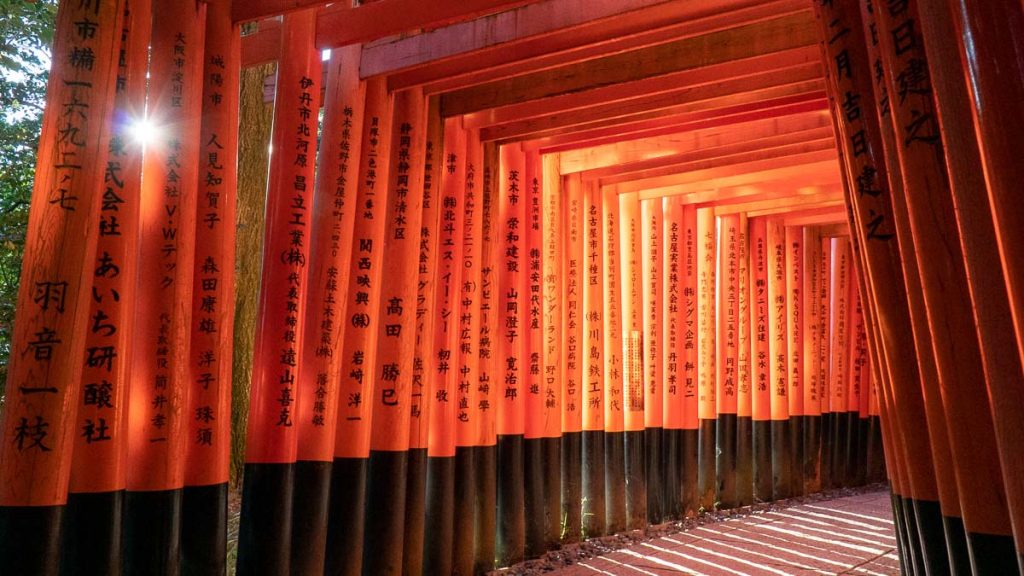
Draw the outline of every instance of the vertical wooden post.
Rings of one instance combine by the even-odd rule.
[[[605,534],[604,425],[605,400],[603,293],[602,271],[603,251],[602,235],[603,225],[601,189],[595,182],[582,182],[579,173],[568,176],[566,183],[569,190],[577,186],[582,187],[583,203],[583,244],[582,277],[583,309],[583,393],[582,484],[582,518],[584,539]]]
[[[480,410],[478,397],[480,320],[479,304],[482,228],[481,210],[482,188],[479,184],[483,174],[483,152],[478,130],[469,130],[466,137],[464,194],[462,203],[463,221],[460,240],[462,245],[461,272],[458,289],[459,301],[457,348],[454,353],[458,356],[456,427],[453,562],[453,573],[471,574],[475,554],[474,534],[476,491],[476,475],[473,455],[479,439],[479,422]]]
[[[450,573],[452,569],[454,538],[456,419],[459,356],[458,351],[459,321],[459,293],[461,280],[463,220],[465,214],[466,134],[460,118],[447,118],[444,125],[440,180],[441,186],[438,246],[434,274],[437,282],[433,307],[434,320],[433,351],[434,371],[427,400],[430,404],[425,519],[425,531],[432,537],[424,542],[424,572]]]
[[[922,378],[914,359],[914,345],[907,305],[907,288],[901,280],[899,266],[899,248],[893,222],[893,206],[883,154],[877,114],[873,114],[872,65],[867,55],[858,2],[850,0],[840,0],[830,3],[814,3],[828,79],[827,87],[834,103],[833,114],[843,158],[847,185],[844,189],[851,211],[851,234],[857,238],[873,293],[886,364],[890,372],[895,413],[893,421],[899,428],[897,436],[904,442],[908,484],[916,501],[921,501],[918,527],[925,531],[926,555],[933,565],[942,566],[947,556],[945,546],[935,536],[941,525],[934,506],[938,497],[926,413],[921,391]],[[855,100],[860,104],[852,107],[861,114],[846,114],[840,103]],[[855,190],[859,177],[872,194],[862,193]]]
[[[525,279],[523,294],[524,309],[524,391],[525,399],[524,460],[526,532],[526,557],[539,557],[546,549],[547,520],[544,487],[546,475],[553,468],[544,462],[546,444],[544,440],[546,408],[547,399],[544,393],[541,354],[542,343],[541,310],[542,227],[541,184],[542,168],[538,151],[527,151],[525,159],[525,168],[523,176],[523,200],[526,205],[523,225],[525,234],[524,273]]]
[[[562,421],[563,436],[561,497],[564,526],[563,542],[575,542],[581,539],[582,517],[581,505],[582,495],[582,452],[584,388],[583,383],[583,345],[584,233],[584,199],[581,186],[568,184],[568,178],[560,178],[561,190],[563,197],[563,220],[565,244],[564,253],[565,306],[562,313],[564,329],[563,336],[563,352],[565,360],[564,398]]]
[[[713,509],[716,496],[716,414],[715,347],[715,316],[716,222],[712,208],[701,208],[697,210],[698,231],[698,287],[697,291],[698,311],[698,375],[699,403],[698,407],[699,429],[698,464],[698,495],[700,507],[705,510]]]
[[[802,263],[803,271],[801,293],[804,327],[802,341],[797,344],[801,349],[803,376],[803,407],[804,421],[802,474],[804,482],[803,491],[806,495],[821,491],[820,459],[821,437],[821,404],[819,396],[822,357],[821,353],[823,333],[827,333],[822,322],[823,318],[820,303],[822,253],[818,229],[807,225],[802,231],[803,259]]]
[[[804,269],[804,254],[803,233],[800,227],[786,226],[784,231],[786,255],[785,269],[786,281],[785,289],[787,306],[786,324],[788,363],[788,405],[790,428],[789,442],[790,470],[790,494],[794,496],[802,495],[804,488],[803,463],[803,441],[805,424],[803,387],[807,386],[803,365],[803,343],[805,331],[805,313],[802,296]]]
[[[74,436],[66,507],[63,518],[60,564],[65,569],[72,566],[87,572],[104,573],[119,570],[122,562],[122,530],[121,521],[127,472],[126,464],[128,387],[137,269],[139,202],[141,175],[142,143],[131,137],[132,122],[141,118],[145,104],[145,87],[151,19],[149,2],[140,1],[126,7],[121,30],[113,117],[105,141],[100,144],[107,153],[99,212],[98,238],[94,257],[105,254],[121,267],[121,274],[96,276],[91,284],[96,294],[119,295],[89,302],[89,318],[101,324],[92,326],[86,336],[85,349],[111,346],[120,353],[109,365],[83,366],[81,388],[74,402],[77,406],[73,425]],[[14,398],[16,394],[9,386],[8,399]],[[18,307],[19,314],[27,313],[25,308]]]
[[[683,206],[676,197],[664,197],[662,201],[662,281],[661,292],[663,300],[661,351],[664,376],[663,397],[663,414],[664,516],[669,519],[681,519],[683,515],[682,461],[683,397],[685,389],[683,378],[685,350],[683,344],[683,326],[685,321],[682,288],[685,242],[683,223]]]
[[[366,82],[365,98],[357,179],[355,224],[352,233],[349,282],[346,292],[345,330],[341,356],[337,422],[331,478],[331,491],[325,571],[330,574],[355,574],[360,572],[364,539],[364,515],[367,487],[366,472],[369,458],[374,375],[376,364],[376,343],[379,314],[386,219],[391,121],[391,99],[382,80],[373,79]]]
[[[143,161],[140,228],[139,278],[136,290],[134,341],[142,351],[132,355],[128,448],[129,466],[124,520],[125,556],[124,570],[128,573],[175,573],[179,570],[181,494],[184,480],[189,380],[189,345],[196,221],[196,197],[199,180],[203,48],[205,7],[156,0],[153,4],[154,23],[150,53],[149,83],[169,87],[148,101],[149,122],[161,128],[162,138],[147,143]],[[86,351],[87,358],[105,354],[104,348]],[[98,268],[106,268],[102,254],[97,260]]]
[[[861,315],[860,321],[854,325],[855,335],[856,357],[855,361],[856,371],[856,382],[851,382],[853,389],[850,396],[852,404],[847,407],[852,421],[851,428],[851,440],[853,441],[852,460],[847,466],[853,469],[852,481],[855,486],[863,485],[866,481],[867,465],[867,435],[868,431],[867,422],[868,397],[871,372],[869,361],[867,338],[867,324],[870,320],[864,305],[865,299],[858,289],[855,308]]]
[[[832,310],[831,306],[832,242],[830,237],[819,235],[818,248],[820,256],[816,264],[818,268],[818,287],[815,294],[817,303],[820,327],[818,350],[818,385],[817,389],[818,407],[821,415],[820,424],[820,441],[818,470],[821,488],[826,489],[833,487],[831,472],[831,455],[833,442],[831,428],[832,417],[829,401],[831,370],[831,334]]]
[[[182,508],[182,571],[191,574],[223,574],[226,569],[231,396],[235,287],[235,240],[240,59],[239,29],[230,19],[230,1],[208,2],[203,60],[203,94],[198,206],[192,307],[191,360],[192,383],[189,398],[187,443],[188,447]]]
[[[477,503],[475,517],[475,550],[474,573],[493,570],[495,564],[496,532],[496,462],[497,458],[496,437],[496,398],[500,366],[496,356],[495,340],[498,336],[499,307],[497,282],[498,250],[501,245],[498,216],[499,150],[495,143],[484,144],[481,166],[482,178],[481,227],[481,268],[479,366],[478,405],[480,413],[478,426],[479,440],[474,460],[477,476]]]
[[[562,431],[563,389],[565,370],[561,333],[564,329],[562,315],[565,303],[564,268],[564,234],[565,228],[562,216],[563,205],[559,169],[559,156],[555,154],[541,156],[541,197],[543,214],[542,241],[542,280],[542,330],[543,335],[542,358],[542,385],[545,397],[544,434],[546,447],[545,458],[548,469],[545,474],[544,497],[549,530],[546,540],[546,546],[551,549],[558,547],[562,531],[562,512],[561,493]]]
[[[613,187],[602,187],[602,201],[604,253],[603,263],[604,301],[604,340],[605,408],[604,424],[605,432],[605,495],[607,532],[614,533],[624,531],[628,525],[626,511],[625,442],[624,426],[625,408],[623,356],[622,269],[622,255],[620,237],[621,214],[618,193]]]
[[[497,419],[498,449],[498,481],[497,562],[500,567],[520,562],[524,558],[525,535],[523,459],[524,405],[524,375],[528,369],[524,353],[524,334],[527,330],[526,264],[525,156],[520,145],[503,145],[501,149],[499,200],[499,227],[501,238],[498,264],[499,316],[498,362],[502,376],[498,386],[499,395]]]
[[[750,221],[751,321],[753,336],[751,340],[752,376],[752,400],[753,497],[755,502],[771,501],[772,497],[771,438],[771,396],[770,391],[769,304],[768,281],[769,272],[767,226],[766,218],[756,218]]]
[[[846,486],[856,485],[856,456],[859,433],[857,426],[857,412],[859,408],[859,389],[861,376],[864,327],[864,317],[861,299],[857,284],[853,279],[856,273],[851,264],[850,279],[848,286],[847,307],[847,357],[845,385],[842,410],[843,414],[841,427],[846,431],[839,452],[839,457],[845,463],[841,466],[845,474],[843,482]]]
[[[375,361],[372,365],[373,383],[367,501],[366,541],[363,548],[363,571],[375,574],[400,574],[402,569],[407,463],[412,385],[412,365],[415,349],[415,309],[419,247],[417,233],[421,229],[423,158],[426,137],[424,97],[420,89],[416,88],[395,94],[390,133],[382,133],[381,138],[390,138],[390,153],[382,160],[388,164],[382,182],[386,184],[385,232],[379,250],[383,252],[380,295],[376,313],[378,318]]]
[[[849,337],[850,287],[852,263],[849,242],[846,238],[839,237],[831,239],[832,259],[830,294],[831,299],[830,312],[831,324],[830,328],[831,346],[830,375],[828,401],[830,417],[830,477],[833,487],[843,487],[846,480],[844,450],[845,446],[846,402],[847,382],[849,375],[850,354],[848,348]]]
[[[663,380],[662,337],[660,327],[663,315],[661,287],[663,242],[662,210],[660,199],[641,200],[642,315],[643,339],[645,446],[645,464],[647,483],[647,517],[650,524],[662,523],[664,511],[664,491],[662,457],[663,408]]]
[[[715,294],[717,299],[716,370],[716,438],[717,456],[716,460],[717,500],[721,508],[733,508],[737,505],[736,490],[737,409],[738,317],[738,239],[739,215],[733,214],[718,218],[719,230],[717,252],[717,281],[715,285]]]
[[[416,348],[412,366],[411,416],[405,530],[403,560],[403,571],[409,575],[423,572],[424,549],[428,542],[425,537],[426,488],[429,431],[430,387],[434,373],[433,336],[435,317],[433,305],[437,280],[439,221],[441,210],[440,185],[440,168],[442,164],[443,124],[439,111],[439,98],[428,98],[422,197],[422,211],[419,250],[416,339]]]
[[[769,388],[770,392],[772,488],[773,499],[790,498],[791,459],[789,454],[791,429],[788,417],[789,373],[786,333],[788,312],[786,284],[786,269],[787,255],[784,226],[780,220],[768,220],[766,234],[768,268],[769,344]]]
[[[737,422],[736,477],[737,505],[744,506],[753,504],[752,398],[753,372],[751,349],[753,338],[751,316],[752,305],[750,286],[750,229],[747,214],[740,214],[738,222],[737,244],[738,332],[737,344],[738,348],[737,373]]]
[[[641,235],[640,201],[637,193],[619,194],[620,210],[620,236],[622,260],[622,307],[624,351],[624,397],[626,409],[624,416],[624,442],[625,458],[627,528],[639,529],[645,526],[647,518],[647,488],[644,461],[644,404],[642,324]]]
[[[698,267],[698,246],[699,240],[697,210],[694,205],[690,204],[682,207],[683,251],[683,265],[682,287],[683,301],[682,340],[683,354],[682,358],[683,388],[682,436],[683,500],[684,513],[686,517],[694,517],[699,510],[698,485],[699,405],[698,378],[698,288],[699,284]]]

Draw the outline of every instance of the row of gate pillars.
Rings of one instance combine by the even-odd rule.
[[[907,574],[1014,573],[1024,527],[1024,472],[1016,455],[1023,409],[1021,232],[1011,194],[1022,169],[1007,135],[1023,135],[1024,74],[1012,51],[1024,27],[1024,10],[1016,2],[814,0],[850,216],[849,231],[696,207],[681,198],[619,194],[582,174],[560,175],[558,159],[527,146],[486,143],[417,89],[390,94],[383,78],[359,79],[359,46],[336,49],[324,64],[313,44],[316,11],[286,15],[277,84],[237,563],[238,574],[473,573],[513,563],[567,542],[697,514],[889,477],[901,556]],[[61,3],[10,365],[0,458],[0,564],[14,573],[224,573],[226,564],[234,284],[239,42],[227,2],[112,1]],[[143,149],[128,133],[142,111],[161,133]]]

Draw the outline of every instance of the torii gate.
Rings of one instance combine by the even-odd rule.
[[[1024,176],[1014,142],[1024,135],[1024,69],[1016,53],[1024,33],[1024,7],[1012,0],[707,0],[374,1],[357,6],[314,0],[92,0],[60,3],[9,370],[0,449],[0,570],[17,574],[226,572],[240,70],[275,60],[273,130],[237,564],[238,573],[476,573],[535,557],[558,544],[724,508],[889,478],[902,559],[909,572],[1011,573],[1024,556],[1024,370],[1024,228],[1014,194]],[[257,32],[241,36],[242,22],[257,22]]]

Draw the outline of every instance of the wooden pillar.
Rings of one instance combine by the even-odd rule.
[[[832,238],[832,261],[830,295],[831,300],[830,323],[831,352],[828,402],[830,417],[830,434],[831,442],[829,448],[830,478],[834,487],[844,487],[846,482],[844,450],[845,445],[846,403],[845,398],[848,386],[850,353],[848,349],[849,337],[850,288],[852,263],[849,242],[846,238]]]
[[[716,498],[716,425],[715,336],[715,269],[716,223],[712,208],[699,208],[697,212],[698,238],[697,253],[698,286],[697,291],[698,313],[698,408],[699,430],[698,463],[698,495],[700,507],[707,511],[713,509]]]
[[[374,79],[366,82],[359,161],[357,173],[356,208],[350,262],[349,283],[346,289],[346,305],[345,330],[341,356],[338,411],[332,470],[330,507],[328,518],[328,539],[325,569],[330,574],[351,574],[360,572],[364,539],[364,514],[367,489],[367,470],[370,447],[372,405],[374,393],[373,380],[376,364],[376,344],[379,315],[387,205],[388,162],[391,128],[391,99],[383,82]]]
[[[766,237],[768,268],[768,290],[769,388],[770,394],[772,488],[773,500],[791,497],[791,459],[789,454],[791,429],[788,417],[789,376],[786,332],[788,313],[786,270],[787,255],[784,226],[780,220],[769,220],[767,224]]]
[[[738,219],[737,246],[738,331],[737,344],[737,418],[736,479],[737,505],[744,506],[753,504],[752,383],[753,365],[751,353],[751,345],[753,337],[751,318],[750,263],[749,222],[746,214],[740,214]]]
[[[682,402],[682,471],[683,509],[685,517],[694,517],[700,507],[698,499],[698,446],[699,442],[698,395],[698,284],[698,232],[696,207],[691,204],[682,206],[683,263],[682,274],[682,341],[683,355],[681,359],[683,395]]]
[[[685,388],[682,375],[685,352],[683,345],[684,310],[682,288],[685,242],[683,223],[683,206],[676,197],[661,198],[662,212],[662,264],[661,271],[663,307],[661,340],[662,344],[663,388],[663,446],[662,453],[664,469],[664,517],[668,519],[681,519],[683,515],[682,461],[683,396]]]
[[[565,301],[564,268],[564,224],[562,216],[563,204],[558,154],[541,156],[541,166],[542,240],[542,385],[544,396],[544,430],[546,463],[549,468],[545,474],[544,494],[548,529],[545,546],[555,549],[559,544],[562,528],[561,480],[563,387],[565,376],[565,369],[561,334],[564,328],[562,317]]]
[[[819,395],[822,360],[828,356],[821,356],[823,334],[827,332],[822,321],[823,317],[820,304],[822,251],[818,228],[807,226],[802,231],[803,258],[802,262],[803,272],[800,298],[802,302],[804,327],[802,340],[796,345],[801,346],[801,358],[804,381],[802,389],[804,422],[802,471],[803,479],[803,491],[806,495],[821,491],[820,459],[821,435],[821,406]]]
[[[820,326],[818,361],[818,381],[817,394],[820,417],[820,441],[818,470],[822,489],[827,489],[833,486],[831,474],[831,457],[832,445],[831,424],[832,420],[829,394],[831,374],[831,324],[832,320],[831,305],[831,274],[833,262],[831,237],[819,235],[818,247],[820,256],[817,262],[818,272],[818,279],[816,295]]]
[[[524,557],[525,535],[523,464],[523,435],[524,431],[525,375],[529,365],[525,358],[524,334],[528,327],[527,300],[525,296],[527,259],[526,254],[525,157],[520,145],[503,145],[501,149],[499,200],[499,227],[501,238],[498,265],[499,315],[498,364],[502,368],[497,416],[498,478],[497,563],[500,567],[520,562]]]
[[[475,516],[475,550],[474,573],[493,570],[495,564],[497,463],[496,416],[498,374],[501,369],[496,356],[496,340],[499,328],[499,311],[497,278],[498,250],[500,246],[498,211],[499,151],[495,143],[484,144],[482,164],[481,245],[480,335],[479,348],[478,406],[480,411],[478,427],[479,437],[474,461],[478,483],[476,487],[477,501]]]
[[[449,118],[445,120],[443,136],[444,142],[441,162],[438,244],[434,274],[437,281],[432,313],[434,317],[433,352],[434,370],[429,388],[429,428],[425,517],[425,532],[432,537],[424,542],[424,572],[450,573],[452,569],[454,538],[456,418],[459,359],[458,349],[459,323],[459,294],[461,275],[466,163],[466,132],[462,127],[461,118]]]
[[[750,221],[751,323],[754,335],[751,340],[752,374],[752,443],[753,465],[753,494],[754,502],[772,500],[771,445],[771,418],[769,326],[768,261],[767,221],[763,218],[757,218]]]
[[[390,151],[382,160],[389,164],[381,180],[386,183],[385,235],[379,249],[383,252],[377,325],[375,361],[372,365],[373,383],[367,499],[366,540],[363,550],[363,571],[375,574],[399,574],[402,568],[409,430],[411,413],[412,365],[415,349],[415,309],[419,247],[417,232],[421,229],[423,162],[426,132],[424,99],[421,91],[416,88],[395,94],[390,131],[382,133],[381,138],[390,138]]]
[[[563,347],[565,362],[565,376],[563,388],[563,405],[562,424],[563,436],[561,493],[562,497],[562,515],[565,519],[565,529],[564,542],[575,542],[581,539],[582,516],[581,511],[582,489],[582,472],[581,461],[582,453],[584,386],[582,377],[584,368],[583,343],[584,234],[583,227],[584,201],[581,186],[571,185],[564,176],[560,181],[563,195],[564,261],[565,306],[562,315],[564,324]]]
[[[582,487],[582,510],[583,534],[585,538],[603,535],[605,531],[604,438],[604,419],[605,401],[603,293],[602,270],[603,252],[602,233],[603,227],[601,191],[595,182],[582,182],[579,173],[567,177],[566,184],[571,195],[575,186],[582,186],[583,203],[582,220],[583,239],[582,282],[583,306],[583,373],[581,378],[583,385]]]
[[[853,343],[855,354],[851,367],[854,373],[850,380],[851,390],[848,396],[848,411],[850,422],[850,442],[848,443],[847,466],[851,483],[856,487],[865,484],[866,474],[867,392],[871,369],[868,362],[866,324],[869,320],[863,303],[864,299],[858,288],[854,304],[854,317],[857,321],[853,325]]]
[[[731,214],[718,218],[719,233],[718,238],[716,295],[717,299],[716,370],[716,439],[717,455],[716,461],[717,499],[721,508],[733,508],[737,506],[736,489],[737,414],[738,396],[737,390],[738,338],[738,257],[739,215]]]
[[[897,436],[904,442],[908,484],[912,489],[911,498],[922,503],[923,513],[917,525],[925,530],[928,562],[940,567],[946,557],[945,547],[935,535],[942,525],[934,506],[938,498],[926,413],[920,390],[922,379],[914,359],[914,345],[907,305],[907,288],[901,280],[899,272],[899,250],[894,229],[892,200],[883,155],[877,115],[873,114],[872,71],[863,36],[858,3],[850,0],[841,0],[824,5],[816,3],[815,8],[828,76],[827,87],[835,104],[833,111],[848,185],[845,190],[851,210],[851,233],[857,237],[872,289],[883,346],[893,391],[894,422],[899,428]],[[841,105],[848,93],[858,99],[860,115],[846,114]],[[859,194],[855,188],[858,177],[876,194]]]
[[[664,484],[662,460],[663,413],[663,369],[661,324],[663,317],[663,304],[661,280],[663,274],[662,255],[664,249],[661,199],[647,199],[641,201],[641,258],[643,349],[644,383],[645,447],[645,464],[647,483],[647,517],[650,524],[658,524],[663,521],[664,509]]]
[[[961,305],[971,297],[959,234],[930,79],[910,76],[927,62],[916,1],[877,12],[881,51],[895,130],[895,152],[900,161],[906,201],[938,372],[942,402],[973,570],[977,571],[1004,570],[1017,562],[1005,500],[1005,493],[988,396],[986,375],[972,309]],[[953,131],[948,137],[964,137],[963,132]]]
[[[207,4],[203,77],[203,92],[199,186],[192,307],[191,368],[193,378],[189,398],[187,443],[188,447],[182,508],[182,572],[197,574],[222,574],[226,571],[232,370],[235,287],[235,240],[240,59],[239,29],[230,18],[230,1],[216,1]]]
[[[472,573],[475,550],[474,535],[476,492],[476,474],[473,455],[479,439],[479,425],[480,409],[478,396],[480,320],[479,295],[481,280],[482,188],[479,184],[483,174],[483,152],[478,130],[471,130],[466,133],[465,176],[462,209],[463,217],[460,241],[462,245],[460,268],[461,276],[458,285],[458,333],[455,354],[458,359],[456,422],[453,564],[453,573],[466,574]]]
[[[789,443],[790,469],[790,494],[797,496],[804,494],[803,460],[803,441],[805,424],[803,387],[807,386],[803,365],[803,342],[805,331],[805,312],[802,298],[804,267],[804,249],[802,227],[785,226],[785,238],[786,260],[785,264],[787,313],[786,318],[788,369],[788,407],[790,427]]]
[[[624,417],[625,442],[626,508],[628,529],[638,529],[645,526],[647,517],[647,492],[644,462],[644,406],[642,321],[641,234],[640,201],[637,193],[619,194],[620,210],[620,233],[623,289],[622,294],[622,307],[624,351],[623,359],[625,412]]]
[[[857,411],[859,407],[859,388],[861,375],[864,326],[864,315],[859,291],[855,279],[856,270],[852,269],[852,262],[848,286],[847,307],[846,376],[844,382],[845,388],[841,402],[841,429],[845,432],[838,452],[843,463],[841,467],[844,472],[843,486],[856,486],[856,456],[858,436],[857,421]]]
[[[91,326],[86,336],[85,350],[110,346],[121,353],[109,365],[84,365],[81,377],[81,387],[76,398],[73,447],[66,507],[64,511],[60,550],[60,564],[65,567],[74,566],[84,571],[101,573],[119,570],[122,560],[122,514],[127,471],[125,458],[129,373],[137,270],[138,228],[140,201],[142,143],[132,136],[132,122],[141,119],[144,108],[151,17],[149,2],[134,2],[124,12],[116,78],[115,108],[105,142],[99,144],[107,153],[99,211],[98,238],[94,258],[105,254],[121,268],[121,274],[96,276],[91,284],[96,293],[109,295],[101,301],[91,299],[88,318],[102,324]],[[22,392],[8,391],[9,400]],[[18,307],[19,314],[26,314],[28,309]],[[4,532],[4,541],[12,537]]]
[[[134,341],[140,350],[131,357],[132,380],[129,404],[128,475],[124,521],[125,549],[124,570],[128,573],[176,573],[180,565],[181,500],[185,468],[188,395],[190,386],[189,350],[197,197],[199,178],[203,47],[205,6],[181,6],[173,2],[155,1],[149,77],[151,84],[171,87],[148,100],[148,120],[162,131],[159,140],[148,142],[144,153],[140,216],[139,279],[136,286]],[[85,351],[87,358],[104,353],[102,349]],[[105,268],[103,254],[97,258],[98,268]]]
[[[428,98],[426,128],[427,132],[423,160],[422,212],[419,248],[416,338],[410,406],[409,454],[403,565],[403,571],[412,575],[423,571],[424,548],[429,542],[425,536],[426,489],[429,431],[430,387],[435,371],[435,359],[433,353],[433,332],[436,320],[433,307],[437,277],[439,218],[441,213],[440,182],[440,168],[442,164],[443,124],[439,111],[439,99]]]
[[[604,334],[605,412],[604,420],[605,436],[605,495],[606,527],[609,534],[625,531],[628,524],[626,510],[625,444],[624,424],[626,405],[624,390],[624,367],[622,292],[622,252],[620,238],[621,213],[618,193],[613,187],[602,187],[603,240]]]

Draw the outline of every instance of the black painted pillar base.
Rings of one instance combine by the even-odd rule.
[[[897,553],[900,563],[900,572],[901,576],[916,576],[914,565],[909,546],[910,539],[905,520],[905,512],[903,509],[903,499],[894,492],[890,491],[890,498],[892,505],[894,526],[897,546]]]
[[[363,573],[368,574],[388,576],[401,574],[404,532],[405,496],[408,455],[408,451],[370,451],[367,488],[365,540],[363,550]]]
[[[558,437],[542,439],[543,450],[542,457],[543,492],[545,516],[545,523],[544,546],[545,550],[554,550],[560,548],[561,526],[561,491],[560,487],[561,475],[560,471],[562,439]]]
[[[876,415],[869,418],[868,455],[868,473],[870,482],[875,483],[884,481],[886,477],[886,468],[884,456],[884,447],[881,430],[880,418]]]
[[[662,458],[662,441],[663,429],[659,427],[649,427],[644,430],[645,459],[647,487],[647,521],[651,524],[660,524],[664,519],[664,492]]]
[[[428,457],[427,464],[426,499],[424,533],[430,537],[424,537],[423,568],[424,574],[451,574],[454,543],[455,473],[455,457]]]
[[[581,505],[582,497],[582,432],[564,432],[562,438],[561,467],[561,514],[563,519],[562,538],[562,543],[573,543],[581,541],[582,511]]]
[[[539,556],[545,552],[546,516],[544,505],[543,480],[543,438],[524,438],[523,444],[524,466],[525,543],[525,558],[533,558]]]
[[[627,530],[626,499],[625,455],[625,436],[623,432],[605,432],[605,494],[606,528],[609,533],[617,533]]]
[[[820,461],[819,467],[822,489],[834,489],[837,485],[836,480],[833,476],[832,471],[834,455],[835,438],[834,437],[835,431],[833,425],[834,415],[831,413],[822,413],[820,422],[821,434]]]
[[[790,474],[790,488],[789,492],[791,496],[800,496],[805,494],[804,489],[804,469],[803,442],[805,422],[805,417],[801,416],[791,416],[789,420],[789,434]]]
[[[181,576],[223,576],[226,572],[228,483],[205,486],[186,486],[183,491],[181,541]],[[291,574],[303,574],[294,570]],[[322,564],[317,570],[322,573]]]
[[[665,428],[662,433],[663,439],[664,486],[663,493],[665,498],[664,507],[664,516],[666,520],[677,520],[683,518],[682,491],[682,430]]]
[[[921,558],[927,574],[948,574],[950,569],[949,560],[949,553],[945,538],[945,533],[940,506],[938,502],[913,499],[912,504],[917,521],[917,532],[920,542]]]
[[[685,517],[693,517],[697,515],[699,507],[698,488],[698,455],[699,433],[697,429],[682,430],[681,438],[682,446],[682,469],[683,512]]]
[[[821,488],[820,463],[821,437],[821,416],[805,416],[803,442],[803,461],[804,493],[808,494],[819,492]]]
[[[626,500],[627,527],[632,530],[645,528],[647,520],[647,490],[644,440],[645,431],[624,431]]]
[[[332,462],[312,461],[301,461],[295,463],[290,563],[292,575],[322,574],[325,562]]]
[[[364,520],[366,493],[366,475],[368,460],[364,458],[335,458],[332,464],[325,568],[324,573],[330,576],[353,576],[361,574],[361,562],[364,537]]]
[[[62,516],[65,506],[42,506],[24,507],[2,506],[0,510],[0,565],[6,573],[54,576],[58,573],[60,554],[60,536]]]
[[[737,416],[736,486],[736,498],[738,506],[746,506],[753,503],[753,423],[751,416]]]
[[[699,507],[701,511],[709,511],[714,510],[717,493],[716,464],[717,459],[716,450],[716,421],[711,419],[699,419],[698,424],[698,437],[699,441],[698,450],[698,495]]]
[[[585,430],[582,434],[582,534],[585,539],[604,535],[606,530],[605,513],[604,431],[589,431]]]
[[[942,519],[949,559],[949,564],[953,574],[972,574],[970,555],[968,549],[968,542],[962,518],[943,515]]]
[[[790,491],[791,487],[791,473],[790,466],[792,459],[789,453],[790,424],[788,420],[771,420],[771,454],[772,476],[772,500],[778,500],[788,498],[792,495]]]
[[[869,418],[860,418],[858,413],[857,417],[858,429],[857,458],[855,466],[854,482],[859,486],[865,485],[869,480],[869,463],[868,454],[871,431]]]
[[[847,413],[843,412],[837,412],[832,414],[832,436],[833,442],[831,466],[831,476],[834,487],[844,487],[849,486],[849,480],[847,476],[847,452],[849,448],[849,434]]]
[[[728,509],[735,508],[738,504],[736,483],[737,447],[737,414],[718,414],[716,426],[716,437],[717,453],[716,457],[717,499],[717,509]]]
[[[523,435],[499,435],[497,439],[497,465],[500,472],[497,476],[497,523],[496,560],[499,567],[509,566],[524,560],[525,540],[523,447]]]
[[[755,503],[772,501],[772,449],[771,445],[772,431],[772,424],[770,420],[752,420],[753,469],[753,499]]]
[[[474,573],[478,574],[491,571],[495,568],[496,540],[495,524],[496,525],[497,450],[495,445],[474,447],[474,462],[477,483],[476,488],[476,501],[474,539],[475,546]]]
[[[182,489],[126,493],[123,538],[125,546],[123,572],[126,576],[159,576],[179,574],[181,549],[180,545]],[[270,546],[268,560],[277,560],[281,547],[286,552],[281,569],[287,571],[287,557],[288,541],[282,546],[267,543],[263,534],[257,534],[251,509],[246,523],[246,510],[243,499],[243,521],[239,536],[239,575],[255,573],[251,561],[257,553],[255,547]],[[291,465],[245,465],[246,486],[251,475],[262,481],[259,488],[286,487],[290,499]],[[246,557],[242,555],[243,537],[246,544]],[[284,524],[290,531],[289,521],[285,520]]]
[[[454,486],[454,520],[452,551],[452,574],[472,575],[475,556],[475,544],[474,540],[476,497],[476,479],[473,447],[457,447],[455,455]]]
[[[63,512],[63,525],[61,529],[60,562],[60,573],[69,576],[76,574],[120,574],[122,561],[122,514],[125,494],[123,490],[112,492],[88,493],[69,493],[67,503]],[[18,539],[15,533],[8,534],[0,526],[0,547],[6,547],[8,537]],[[7,571],[7,556],[3,552],[0,571]],[[18,551],[19,555],[25,555],[28,551]],[[12,573],[20,573],[11,568]]]
[[[967,541],[973,573],[978,575],[989,574],[997,574],[1009,576],[1020,576],[1019,558],[1012,535],[998,535],[967,532]]]
[[[409,449],[406,495],[406,505],[405,528],[403,560],[403,574],[410,575],[415,575],[423,573],[424,526],[425,522],[426,490],[427,460],[427,448]]]

